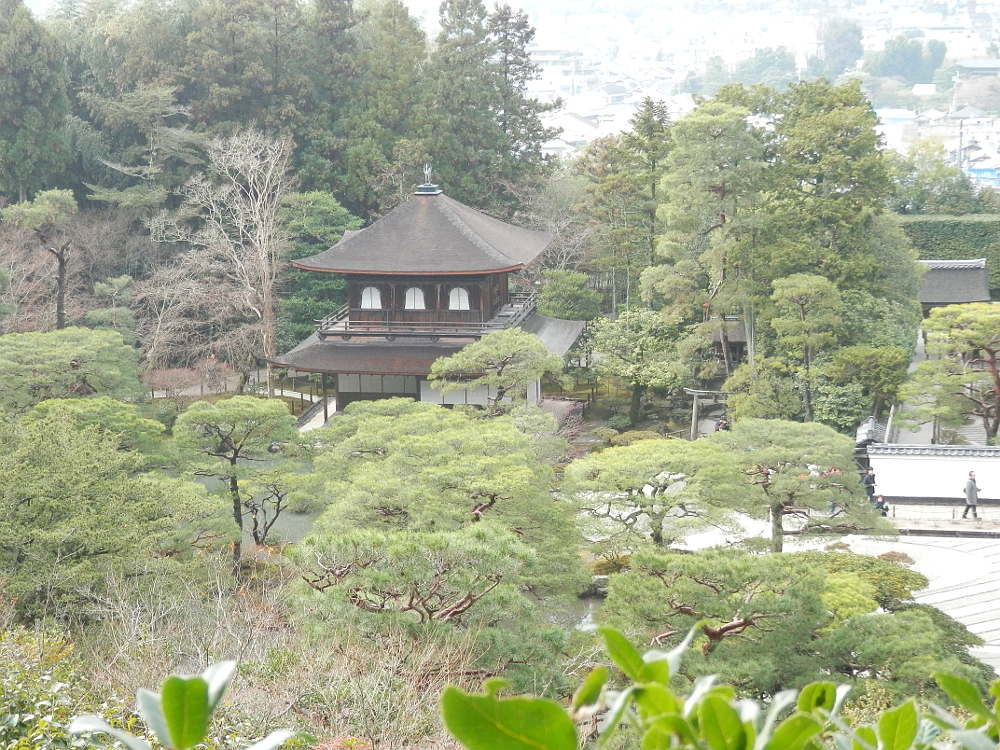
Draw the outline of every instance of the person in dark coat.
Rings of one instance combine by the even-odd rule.
[[[870,501],[874,502],[874,497],[876,482],[873,468],[869,468],[866,474],[862,477],[862,481],[866,493]]]
[[[971,508],[973,519],[978,519],[977,513],[978,493],[980,490],[976,484],[975,473],[970,470],[968,479],[964,490],[966,501],[966,505],[962,517],[965,520],[969,511]]]

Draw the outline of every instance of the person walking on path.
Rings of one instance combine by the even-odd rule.
[[[966,505],[962,517],[965,520],[971,507],[973,519],[978,519],[977,513],[978,493],[980,490],[976,484],[975,473],[970,470],[968,480],[967,480],[964,491],[966,499]]]
[[[876,482],[873,468],[869,468],[866,473],[862,478],[862,482],[869,501],[874,502],[874,498]]]

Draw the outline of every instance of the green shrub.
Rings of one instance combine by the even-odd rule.
[[[620,434],[618,430],[613,429],[609,427],[599,427],[592,430],[592,433],[606,444],[611,445],[614,438]]]
[[[0,658],[4,666],[0,679],[0,746],[8,750],[46,750],[71,747],[75,742],[68,732],[69,719],[78,711],[86,707],[87,693],[70,643],[58,633],[37,633],[15,628],[0,634]]]
[[[632,422],[627,414],[616,414],[608,419],[606,423],[608,427],[620,431],[626,429],[631,426]]]
[[[612,445],[619,446],[623,446],[630,445],[638,441],[654,439],[664,439],[664,436],[654,431],[642,430],[632,430],[612,437],[611,440]]]

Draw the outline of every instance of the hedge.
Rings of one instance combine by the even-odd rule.
[[[917,249],[921,260],[986,258],[989,273],[991,298],[1000,300],[1000,214],[972,214],[959,216],[945,215],[902,215],[898,217],[902,229]]]

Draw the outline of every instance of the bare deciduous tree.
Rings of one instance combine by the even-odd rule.
[[[581,179],[571,176],[555,176],[538,189],[520,197],[526,204],[525,211],[515,217],[515,221],[531,228],[551,232],[554,237],[542,256],[539,268],[558,270],[585,271],[596,254],[592,243],[594,230],[587,216],[577,209],[586,188]]]
[[[191,270],[200,270],[203,277],[213,277],[230,284],[229,303],[255,321],[262,350],[255,353],[269,359],[276,355],[275,291],[285,258],[287,239],[280,217],[280,205],[294,189],[294,180],[289,171],[292,145],[288,139],[273,139],[251,127],[214,140],[209,144],[210,174],[198,176],[187,182],[181,190],[183,201],[180,220],[173,225],[178,230],[177,237],[195,246],[186,262]],[[222,334],[213,347],[243,373],[247,373],[243,336],[231,330]],[[268,365],[268,393],[273,396],[272,368]]]
[[[72,258],[65,268],[63,313],[66,325],[72,325],[94,311],[108,306],[108,298],[99,291],[100,285],[123,276],[142,278],[167,261],[163,250],[176,248],[154,245],[143,232],[138,232],[135,211],[114,208],[105,210],[71,213],[58,226],[59,244],[71,243]],[[53,303],[59,288],[59,265],[48,252],[39,252],[39,239],[33,229],[6,220],[0,226],[0,266],[10,275],[10,286],[3,295],[2,301],[16,306],[16,312],[5,320],[0,332],[44,332],[56,327],[57,318]]]

